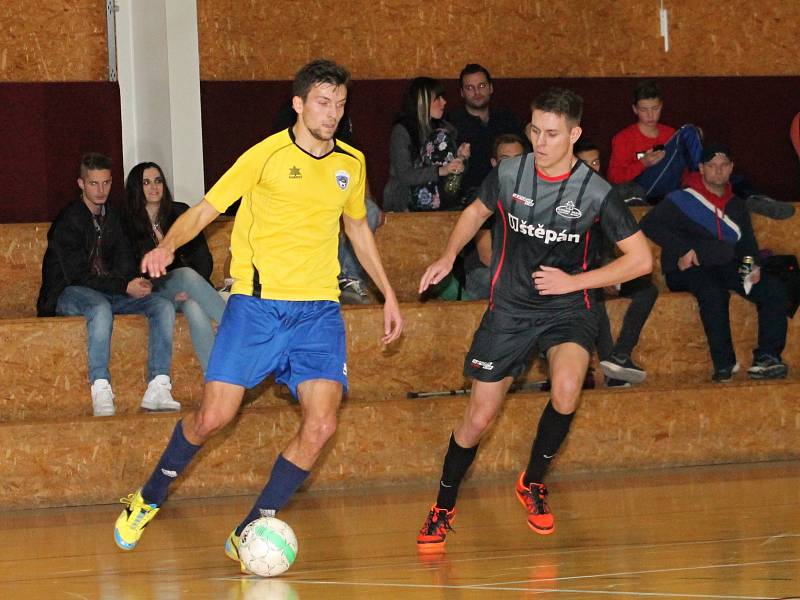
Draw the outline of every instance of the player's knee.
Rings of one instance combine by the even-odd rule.
[[[226,413],[215,410],[201,410],[197,412],[193,423],[192,432],[195,437],[205,441],[214,435],[229,423],[232,417]]]
[[[475,411],[470,416],[470,424],[473,434],[479,436],[489,428],[494,418],[494,413],[489,411]]]
[[[551,390],[551,401],[555,409],[564,414],[570,413],[574,411],[576,405],[582,389],[583,381],[579,378],[563,378],[558,381],[553,383]]]
[[[337,418],[335,414],[327,414],[325,415],[316,415],[307,417],[303,425],[303,436],[306,442],[318,447],[324,446],[327,441],[334,435],[337,427]]]

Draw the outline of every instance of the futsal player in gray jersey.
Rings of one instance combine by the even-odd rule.
[[[598,327],[589,290],[627,281],[652,271],[652,256],[648,245],[626,205],[610,191],[609,183],[573,155],[573,145],[581,135],[582,99],[572,91],[551,87],[532,102],[532,153],[502,161],[484,181],[479,197],[464,210],[454,228],[443,255],[426,270],[420,282],[420,293],[449,274],[457,254],[492,214],[496,215],[492,238],[491,292],[488,306],[465,360],[464,373],[473,380],[468,408],[452,434],[446,454],[436,503],[432,506],[416,541],[422,552],[442,551],[454,517],[458,486],[475,457],[479,441],[493,421],[514,378],[522,374],[537,351],[547,354],[552,395],[540,418],[527,468],[521,473],[514,490],[527,513],[527,525],[539,534],[552,534],[556,526],[546,501],[545,473],[567,435],[576,410]],[[592,255],[591,231],[595,222],[620,251],[620,257],[602,267]]]

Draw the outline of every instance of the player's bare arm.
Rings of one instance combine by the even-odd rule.
[[[397,339],[402,332],[403,322],[396,296],[384,270],[373,234],[368,225],[366,218],[356,219],[344,215],[343,220],[345,233],[352,243],[357,259],[384,296],[384,335],[382,342],[387,344]]]
[[[174,260],[174,253],[176,249],[194,238],[210,223],[220,214],[210,203],[203,199],[200,203],[190,208],[177,219],[159,245],[144,256],[141,263],[141,272],[146,273],[152,277],[159,277],[165,275],[167,266]]]
[[[440,258],[429,266],[421,278],[419,289],[421,295],[430,285],[438,283],[449,274],[456,257],[461,250],[475,235],[479,230],[481,226],[493,213],[477,198],[461,214],[449,238],[444,252]]]
[[[643,233],[640,231],[616,243],[622,255],[608,264],[600,268],[573,275],[553,267],[543,266],[532,275],[536,289],[543,295],[555,295],[573,292],[584,289],[598,288],[625,282],[651,272],[653,260],[651,250]]]

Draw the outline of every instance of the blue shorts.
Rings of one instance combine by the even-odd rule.
[[[298,399],[297,386],[305,380],[324,379],[340,382],[346,392],[348,387],[346,360],[345,330],[339,304],[332,301],[292,301],[268,300],[234,293],[229,298],[209,361],[205,380],[226,382],[251,388],[273,373],[277,382],[288,386],[293,396]]]

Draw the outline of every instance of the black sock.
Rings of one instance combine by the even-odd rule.
[[[539,420],[537,434],[532,446],[531,457],[523,479],[525,485],[532,483],[542,483],[551,461],[555,456],[568,433],[574,414],[561,414],[553,408],[552,404],[549,400]]]
[[[457,444],[453,434],[451,434],[448,450],[445,457],[436,506],[451,511],[455,506],[459,485],[473,461],[477,452],[478,444],[471,448],[463,448]]]

